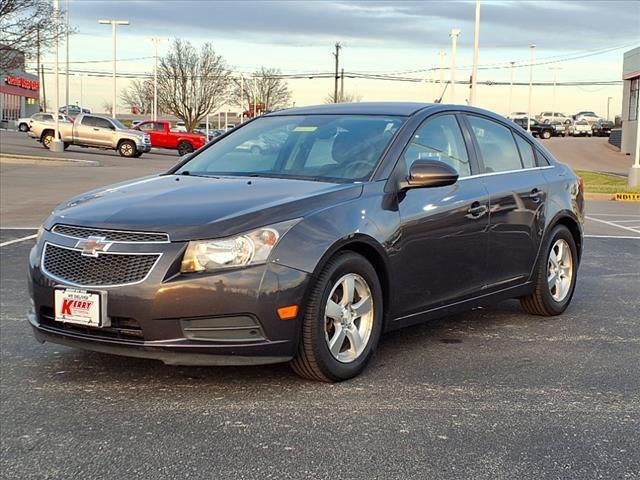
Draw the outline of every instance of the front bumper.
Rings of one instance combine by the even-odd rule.
[[[150,143],[141,143],[137,144],[137,151],[143,153],[145,153],[150,152],[152,147]]]
[[[36,311],[28,318],[37,339],[84,349],[135,357],[158,359],[168,364],[195,365],[240,365],[278,363],[290,360],[295,354],[299,331],[299,319],[279,320],[277,308],[290,305],[301,305],[310,277],[308,273],[273,263],[211,274],[179,274],[178,269],[186,244],[180,241],[158,245],[114,245],[111,250],[152,250],[162,255],[145,279],[139,283],[126,285],[81,287],[57,278],[42,269],[42,252],[45,242],[73,248],[77,240],[45,231],[42,238],[30,253],[29,286]],[[106,314],[112,324],[105,328],[91,328],[54,321],[54,289],[60,285],[106,292]]]

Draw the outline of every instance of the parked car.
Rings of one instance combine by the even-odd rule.
[[[197,133],[205,135],[208,135],[208,140],[210,141],[225,133],[225,130],[221,129],[209,129],[207,134],[207,131],[205,127],[205,129],[197,128],[199,129],[194,129],[193,133]]]
[[[612,128],[614,128],[614,123],[606,120],[601,119],[597,121],[592,125],[592,132],[594,136],[606,136],[606,137],[610,136]]]
[[[578,120],[573,122],[570,129],[570,134],[573,136],[592,136],[593,132],[592,131],[592,125],[585,119],[581,119],[583,120]]]
[[[134,130],[141,131],[149,135],[152,147],[177,150],[180,156],[186,155],[203,146],[208,141],[206,135],[195,133],[188,133],[171,130],[170,123],[165,121],[145,121],[135,126]]]
[[[560,112],[555,112],[545,111],[547,112],[542,112],[535,118],[539,121],[543,123],[550,123],[556,121],[563,123],[569,123],[572,121],[572,117]]]
[[[567,136],[570,134],[570,130],[572,121],[568,123],[557,121],[550,121],[552,122],[547,123],[555,129],[555,136]]]
[[[70,145],[115,150],[123,157],[138,157],[151,149],[150,136],[142,132],[128,129],[116,119],[104,116],[89,114],[79,114],[72,123],[61,123],[59,133],[65,149]],[[45,148],[49,149],[54,137],[54,130],[50,122],[34,121],[28,134],[42,143]]]
[[[541,138],[548,139],[558,134],[557,130],[552,126],[548,124],[544,124],[537,121],[533,119],[530,120],[531,124],[530,129],[532,135]],[[528,119],[526,118],[518,118],[512,121],[527,131],[527,123]]]
[[[82,113],[91,113],[90,109],[84,108],[79,107],[81,106],[75,105],[68,105],[68,115],[74,117]],[[64,106],[59,108],[58,112],[67,114],[67,106]]]
[[[600,117],[600,116],[591,111],[582,111],[577,113],[573,116],[573,120],[579,121],[582,120],[586,120],[590,123],[588,124],[592,124],[601,118]]]
[[[20,132],[27,132],[30,130],[32,123],[36,121],[41,122],[54,122],[54,114],[47,112],[42,112],[31,115],[31,117],[23,117],[18,119],[16,123]],[[62,114],[58,114],[59,122],[69,122],[71,121],[67,116]]]
[[[59,205],[43,225],[29,257],[29,289],[34,310],[28,317],[37,339],[100,352],[156,359],[175,365],[244,365],[287,362],[303,377],[324,381],[341,381],[358,375],[369,361],[383,332],[509,298],[518,298],[526,311],[536,315],[560,315],[572,300],[583,243],[584,197],[580,179],[519,127],[500,116],[470,106],[405,103],[355,103],[296,108],[268,114],[233,130],[161,175],[127,182],[81,194]],[[286,137],[275,156],[237,152],[238,145],[265,136]]]
[[[508,119],[513,120],[525,118],[529,115],[528,114],[527,112],[511,112],[507,117]]]

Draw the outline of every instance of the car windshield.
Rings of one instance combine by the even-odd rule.
[[[127,127],[123,125],[120,121],[114,118],[111,118],[110,121],[119,129],[127,129]]]
[[[231,176],[260,176],[282,178],[294,178],[333,182],[345,182],[362,181],[369,178],[379,161],[382,154],[405,118],[396,116],[358,115],[292,115],[284,116],[261,117],[224,137],[180,167],[175,173],[208,176],[226,175]]]

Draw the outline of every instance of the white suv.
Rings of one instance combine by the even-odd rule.
[[[563,113],[559,112],[555,112],[545,111],[547,112],[542,112],[535,118],[539,121],[543,123],[550,123],[556,121],[562,123],[572,123],[572,117]]]

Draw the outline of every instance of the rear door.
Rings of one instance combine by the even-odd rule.
[[[545,223],[544,213],[547,194],[547,182],[536,162],[532,143],[516,130],[488,118],[469,114],[465,116],[469,123],[483,172],[482,178],[490,195],[489,236],[489,267],[487,271],[488,289],[499,289],[523,283],[529,276],[534,264]]]
[[[415,132],[408,144],[396,168],[401,168],[403,178],[407,175],[411,164],[418,159],[431,159],[445,162],[458,171],[460,178],[454,185],[441,187],[410,189],[399,194],[399,211],[401,219],[401,226],[395,258],[398,285],[403,285],[395,290],[400,315],[409,315],[430,309],[476,293],[482,289],[487,266],[488,242],[488,194],[482,179],[472,176],[477,170],[468,133],[461,129],[458,117],[452,113],[444,113],[427,118]]]

